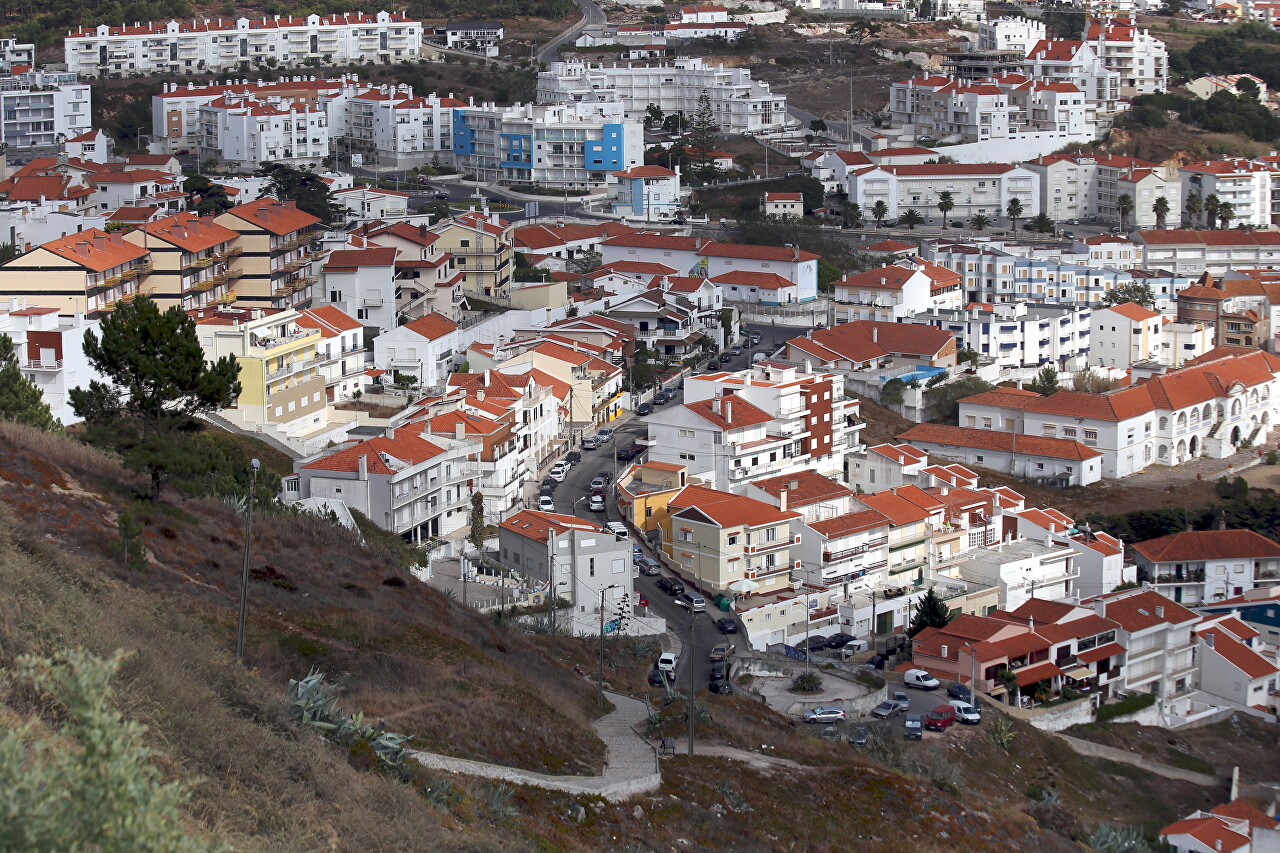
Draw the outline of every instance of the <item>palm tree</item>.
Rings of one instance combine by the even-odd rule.
[[[1121,230],[1127,230],[1127,222],[1134,209],[1134,199],[1128,194],[1121,194],[1117,200],[1117,210],[1120,220]]]
[[[955,206],[952,192],[948,191],[944,191],[939,194],[937,206],[942,215],[942,227],[945,231],[947,227],[947,217],[949,213]]]
[[[1200,215],[1203,209],[1202,198],[1199,193],[1192,193],[1186,200],[1184,209],[1187,215],[1189,223],[1193,227],[1199,224]]]
[[[977,214],[971,218],[969,225],[977,231],[981,231],[990,226],[991,222],[989,218],[982,214]]]
[[[1204,199],[1203,206],[1206,218],[1206,223],[1209,230],[1215,229],[1216,225],[1216,220],[1221,204],[1216,194],[1211,194]]]
[[[909,230],[913,231],[916,226],[924,223],[924,219],[920,213],[913,209],[907,209],[899,218],[899,224],[907,226]]]
[[[876,201],[872,207],[872,216],[876,219],[877,227],[882,227],[883,221],[888,215],[889,210],[886,202],[882,199]]]
[[[1018,219],[1021,217],[1024,211],[1021,201],[1016,198],[1011,198],[1008,203],[1006,209],[1006,213],[1011,222],[1012,229],[1016,231]]]
[[[1042,233],[1053,233],[1055,229],[1053,221],[1047,214],[1042,212],[1032,219],[1029,225],[1030,230]]]
[[[1166,226],[1166,220],[1170,210],[1170,204],[1168,200],[1165,196],[1159,196],[1153,204],[1152,210],[1157,220],[1158,229],[1164,229]]]
[[[857,228],[862,224],[863,214],[861,207],[856,202],[846,201],[843,207],[843,216],[845,224],[851,227]]]
[[[1218,208],[1218,217],[1221,228],[1225,229],[1230,227],[1230,223],[1235,217],[1234,207],[1233,203],[1227,202],[1220,202]]]

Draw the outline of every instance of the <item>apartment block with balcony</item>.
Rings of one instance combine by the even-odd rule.
[[[688,465],[690,470],[720,488],[740,490],[753,481],[790,474],[805,469],[843,480],[846,455],[863,450],[860,436],[863,425],[857,400],[844,397],[843,378],[829,373],[809,373],[789,365],[761,362],[741,372],[708,374],[686,379],[684,405],[664,409],[647,419],[651,460]]]
[[[362,307],[368,310],[371,322],[376,313],[381,318],[376,325],[385,330],[390,329],[382,322],[394,322],[400,314],[413,318],[436,313],[460,322],[465,302],[466,265],[458,266],[451,253],[442,247],[450,241],[441,242],[441,235],[421,223],[400,222],[395,224],[373,223],[360,229],[360,233],[374,240],[380,246],[395,249],[394,304],[387,303],[380,284],[377,295],[361,296],[362,306],[353,306],[358,313]]]
[[[195,319],[198,337],[208,360],[216,360],[228,355],[234,356],[240,365],[241,392],[235,407],[219,411],[220,416],[246,429],[271,433],[279,438],[307,446],[322,446],[335,437],[345,438],[345,427],[329,405],[325,375],[320,371],[323,336],[319,330],[299,325],[300,314],[294,310],[232,308],[200,311]]]
[[[1074,594],[1079,571],[1075,566],[1073,550],[1047,536],[1043,541],[1025,540],[1002,544],[998,547],[984,548],[967,553],[957,567],[958,575],[967,580],[996,585],[1001,591],[1001,599],[1006,608],[1013,609],[1032,599],[1041,598],[1052,600],[1068,598]]]
[[[114,171],[100,171],[87,174],[87,181],[94,191],[92,199],[98,206],[99,212],[108,213],[123,207],[155,207],[166,213],[175,213],[185,209],[186,195],[182,190],[183,176],[149,168]]]
[[[151,296],[162,310],[174,304],[186,311],[194,311],[226,304],[240,276],[239,258],[241,251],[238,233],[215,222],[213,217],[201,217],[194,213],[186,212],[153,221],[125,234],[124,240],[150,252],[151,270],[147,278]]]
[[[620,416],[623,410],[623,368],[598,356],[588,344],[565,338],[562,342],[542,341],[503,361],[497,368],[505,372],[535,368],[568,385],[569,390],[569,429],[581,431],[591,426],[601,427]]]
[[[466,404],[443,411],[433,408],[420,419],[426,435],[447,439],[472,440],[479,443],[469,458],[477,464],[477,479],[471,485],[483,495],[486,518],[492,523],[500,522],[511,511],[519,506],[523,498],[523,486],[532,476],[534,459],[523,451],[517,423],[508,415],[493,416]]]
[[[46,72],[28,72],[24,74],[6,78],[0,88],[0,140],[11,152],[35,149],[54,149],[61,140],[74,138],[91,129],[91,89],[87,84],[75,83],[73,76],[68,82],[45,81]]]
[[[8,336],[13,343],[19,370],[40,392],[44,403],[49,406],[52,416],[66,426],[80,421],[70,404],[69,392],[75,388],[87,388],[91,381],[110,382],[90,365],[84,353],[84,339],[87,332],[100,333],[100,321],[87,319],[82,313],[69,317],[59,316],[57,308],[34,305],[19,297],[12,297],[0,303],[0,334]]]
[[[196,154],[201,160],[214,159],[232,168],[250,172],[263,162],[278,162],[297,167],[318,166],[330,153],[330,133],[327,113],[323,107],[309,100],[295,100],[272,97],[262,99],[252,94],[227,94],[202,106],[199,111],[199,131]]]
[[[421,54],[422,24],[399,14],[382,11],[375,13],[354,12],[326,15],[245,17],[196,21],[155,21],[127,26],[102,24],[70,31],[64,42],[65,63],[70,71],[89,77],[122,77],[140,74],[184,74],[242,68],[246,63],[291,67],[316,64],[335,65],[368,62],[385,63],[416,59]]]
[[[147,279],[153,265],[149,250],[125,239],[121,232],[107,233],[94,227],[42,244],[0,266],[0,299],[9,297],[38,298],[44,306],[55,308],[59,315],[67,317],[84,314],[91,320],[99,320],[110,314],[120,302],[128,302],[151,289]]]
[[[332,250],[321,268],[321,284],[316,293],[315,304],[329,306],[356,320],[359,324],[386,333],[396,328],[398,318],[396,292],[397,257],[400,251],[393,247],[355,248]]]
[[[299,312],[298,323],[302,328],[315,329],[321,333],[322,342],[316,346],[320,372],[325,378],[327,399],[333,403],[350,399],[355,392],[363,389],[366,378],[368,352],[364,340],[364,327],[353,318],[330,304],[311,309],[304,309]]]
[[[514,269],[513,233],[510,224],[486,209],[441,220],[429,228],[438,235],[438,251],[449,253],[451,270],[462,275],[462,289],[478,297],[500,302],[509,298]]]
[[[228,209],[214,220],[217,224],[236,232],[242,253],[237,262],[241,275],[235,287],[223,297],[250,307],[286,309],[311,307],[318,280],[317,268],[325,253],[315,241],[321,226],[320,220],[298,209],[293,201],[281,202],[269,196]]]
[[[423,389],[433,388],[443,383],[460,357],[461,342],[458,324],[441,315],[430,314],[386,331],[374,338],[374,365],[380,369],[390,371],[400,377],[411,378]]]
[[[1140,579],[1150,584],[1157,592],[1186,607],[1197,607],[1245,595],[1257,587],[1269,585],[1280,579],[1280,544],[1253,531],[1218,529],[1199,531],[1185,531],[1133,544],[1132,548]]]
[[[700,343],[708,334],[701,321],[697,319],[691,306],[680,305],[680,298],[671,298],[661,290],[655,289],[610,303],[608,317],[631,325],[635,330],[635,342],[660,357],[683,359],[702,352]]]
[[[1137,95],[1165,92],[1168,82],[1168,54],[1165,43],[1145,29],[1139,31],[1132,18],[1089,19],[1084,34],[1084,40],[1089,43],[1105,67],[1119,74],[1120,97],[1131,98]]]
[[[284,497],[293,501],[315,498],[342,502],[383,528],[416,544],[447,537],[464,527],[468,522],[472,490],[469,484],[476,478],[478,464],[467,457],[476,454],[476,441],[443,439],[425,434],[420,424],[389,429],[384,435],[327,450],[295,462],[295,474],[284,481]]]
[[[1120,685],[1125,691],[1152,693],[1164,701],[1166,712],[1178,713],[1177,700],[1183,699],[1196,685],[1195,639],[1194,629],[1199,619],[1198,615],[1143,584],[1140,588],[1110,593],[1084,600],[1082,604],[1118,624],[1117,641],[1127,650],[1125,670]]]
[[[1196,194],[1202,201],[1216,195],[1220,204],[1231,204],[1232,217],[1229,224],[1267,228],[1274,224],[1272,213],[1272,188],[1280,179],[1274,164],[1235,158],[1191,163],[1179,169],[1182,185],[1182,196],[1184,200]],[[1208,211],[1201,214],[1205,219],[1205,224],[1209,224]],[[1202,223],[1192,222],[1191,227],[1197,227]]]
[[[1275,648],[1269,648],[1259,640],[1259,632],[1230,614],[1209,614],[1202,617],[1193,632],[1199,645],[1195,653],[1199,671],[1198,685],[1203,691],[1228,702],[1239,709],[1265,710],[1275,714],[1280,703],[1280,670],[1277,666]]]

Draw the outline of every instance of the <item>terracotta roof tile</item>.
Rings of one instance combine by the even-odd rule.
[[[1254,531],[1240,529],[1223,530],[1184,531],[1133,544],[1133,549],[1153,563],[1174,562],[1195,562],[1218,559],[1246,559],[1280,557],[1280,544]]]
[[[223,215],[234,217],[277,235],[287,235],[320,224],[319,219],[298,209],[292,202],[282,203],[269,196],[229,208]]]
[[[773,420],[773,416],[746,400],[733,394],[726,394],[720,398],[703,400],[684,404],[684,407],[720,429],[736,429],[768,423]]]
[[[1100,457],[1102,453],[1075,440],[1023,435],[1001,431],[961,427],[938,424],[918,424],[897,437],[902,440],[917,443],[964,447],[1010,453],[1015,452],[1021,455],[1069,460],[1085,460]]]
[[[95,272],[101,272],[124,265],[149,255],[148,250],[124,239],[120,233],[109,234],[94,227],[83,231],[42,244],[39,248],[43,249]]]
[[[792,508],[850,497],[855,494],[851,489],[813,471],[803,470],[792,475],[786,475],[753,481],[751,485],[777,498],[784,490],[787,495],[787,506]]]
[[[403,325],[405,327],[430,340],[435,340],[459,328],[459,324],[437,312],[433,312]]]

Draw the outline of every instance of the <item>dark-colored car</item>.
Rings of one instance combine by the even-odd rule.
[[[727,363],[732,361],[733,355],[729,352],[722,352],[718,360],[722,363]]]
[[[709,681],[708,689],[712,694],[727,695],[733,695],[734,691],[730,682],[726,680],[721,679]]]
[[[665,405],[671,402],[675,396],[671,390],[663,389],[656,393],[653,402],[657,405]]]
[[[662,671],[655,668],[656,669],[651,670],[648,676],[648,684],[652,687],[662,687],[666,685],[665,675]]]
[[[886,658],[881,655],[874,655],[864,666],[871,669],[881,670],[885,669],[886,663]]]
[[[738,625],[735,619],[729,617],[725,617],[716,621],[717,628],[721,634],[734,634],[738,633]]]
[[[565,456],[565,460],[571,465],[576,465],[581,461],[582,455],[579,451],[572,451]]]
[[[602,479],[606,485],[612,482],[613,476],[611,472],[607,470],[600,470],[597,475],[597,479]]]
[[[839,632],[830,636],[827,641],[826,648],[838,649],[842,648],[855,639],[853,636],[843,632]]]
[[[545,496],[548,497],[554,497],[554,487],[541,486],[539,490],[539,497]]]
[[[923,736],[923,729],[922,720],[919,715],[909,715],[905,718],[904,725],[904,738],[911,739],[921,740]]]
[[[630,448],[624,448],[624,449],[617,451],[617,459],[621,462],[628,462],[632,460],[636,457],[636,453]]]
[[[636,414],[639,416],[646,416],[652,414],[654,410],[653,404],[649,402],[644,402],[639,405],[636,410]]]
[[[826,648],[828,638],[819,636],[812,636],[804,641],[797,643],[796,647],[800,649],[812,652]]]
[[[540,486],[544,488],[549,488],[554,490],[558,484],[558,481],[551,477],[545,477]]]
[[[714,681],[726,679],[728,674],[728,667],[727,663],[723,661],[719,661],[712,664],[710,679]]]
[[[680,595],[684,592],[684,587],[681,582],[672,578],[664,577],[660,577],[656,583],[658,588],[667,594],[673,597]]]
[[[866,728],[862,726],[856,726],[848,736],[848,741],[850,745],[861,747],[866,747],[868,739],[868,732]]]
[[[972,704],[972,694],[969,688],[962,684],[958,683],[951,683],[947,689],[947,694],[950,698],[964,701]]]
[[[939,731],[943,731],[954,723],[956,718],[956,709],[950,705],[940,705],[926,715],[925,720],[925,727],[930,730]]]

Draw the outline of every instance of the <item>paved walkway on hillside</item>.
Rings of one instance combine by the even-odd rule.
[[[616,709],[593,723],[593,728],[606,746],[606,766],[601,776],[556,776],[432,753],[412,752],[412,756],[425,766],[433,769],[478,776],[573,793],[598,795],[612,801],[623,801],[634,795],[659,788],[661,781],[655,749],[636,733],[635,727],[648,719],[648,703],[626,696],[606,691],[607,696]]]
[[[1202,479],[1212,482],[1223,476],[1241,472],[1245,465],[1257,465],[1259,461],[1259,447],[1243,448],[1233,455],[1222,459],[1199,457],[1174,466],[1152,464],[1143,471],[1126,478],[1118,484],[1123,487],[1136,486],[1150,488],[1159,488],[1183,485],[1200,475]]]

